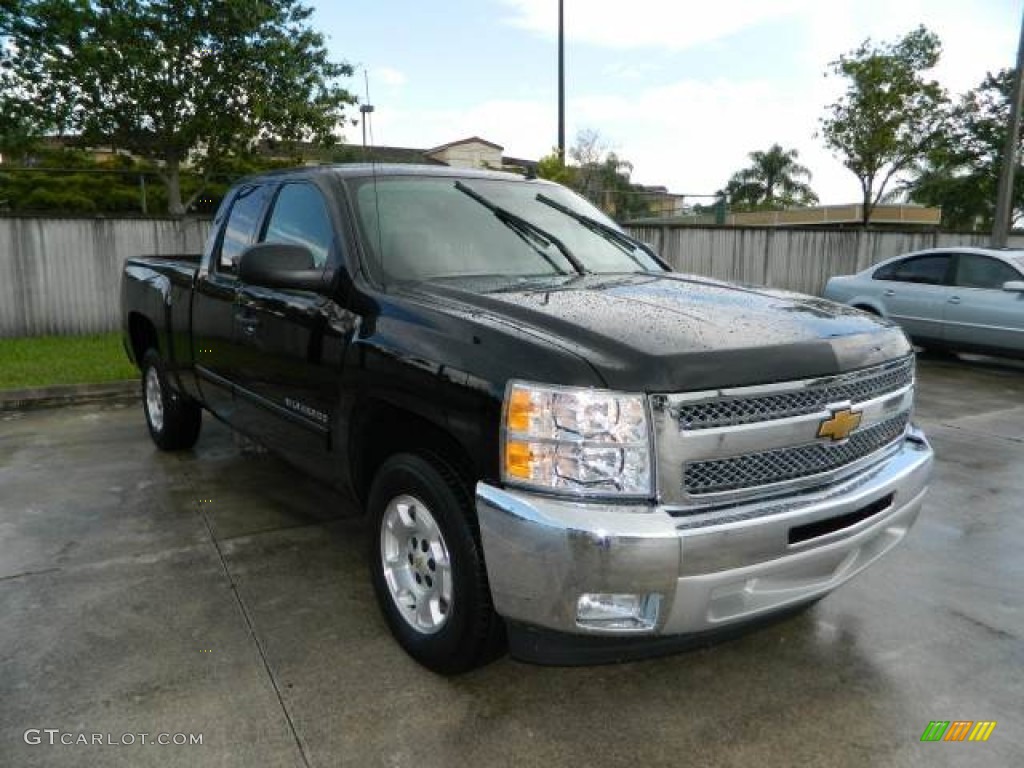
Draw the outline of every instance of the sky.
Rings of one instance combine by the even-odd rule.
[[[859,184],[815,135],[826,106],[843,92],[842,80],[825,76],[828,63],[865,40],[892,41],[922,23],[940,36],[944,55],[931,75],[955,95],[978,85],[988,71],[1014,66],[1023,7],[1019,0],[628,0],[565,0],[566,58],[566,141],[570,147],[579,129],[595,129],[618,155],[634,164],[633,181],[691,195],[712,194],[747,163],[747,154],[777,144],[797,149],[823,204],[858,201]],[[314,0],[313,24],[326,35],[330,53],[358,68],[348,85],[365,102],[364,72],[368,74],[375,144],[427,148],[475,135],[503,146],[506,156],[537,159],[557,144],[557,0],[374,0],[362,3]],[[349,128],[345,140],[359,144],[361,128]]]

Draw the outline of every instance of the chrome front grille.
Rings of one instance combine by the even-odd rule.
[[[650,395],[650,403],[657,455],[658,489],[660,500],[668,507],[694,510],[733,505],[805,489],[843,479],[887,455],[885,450],[900,441],[909,423],[913,405],[914,360],[912,356],[842,374],[788,382],[718,390]],[[842,413],[846,415],[838,424],[857,424],[848,435],[839,431],[844,440],[832,441],[836,433],[824,429]]]
[[[909,412],[903,413],[855,433],[846,441],[834,444],[816,443],[714,460],[688,463],[684,467],[683,482],[685,491],[692,495],[715,493],[768,485],[832,471],[857,461],[885,447],[903,435],[909,421]]]
[[[707,401],[680,404],[677,411],[680,429],[697,430],[741,425],[788,418],[819,412],[830,404],[848,401],[855,403],[872,399],[901,389],[911,384],[914,376],[913,356],[902,360],[866,370],[811,382],[804,389],[754,396],[719,396]]]

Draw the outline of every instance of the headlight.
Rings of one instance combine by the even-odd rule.
[[[651,447],[645,396],[590,389],[568,388],[512,382],[506,391],[501,445],[503,481],[513,484],[580,495],[650,496],[652,492]]]

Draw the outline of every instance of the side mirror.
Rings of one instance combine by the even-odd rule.
[[[1013,281],[1009,281],[1003,284],[1002,288],[1004,291],[1024,293],[1024,280],[1015,280]]]
[[[306,247],[292,244],[276,243],[262,243],[248,247],[241,255],[238,270],[239,278],[242,282],[269,288],[279,288],[312,291],[321,291],[326,287],[324,270],[316,268],[312,253]]]

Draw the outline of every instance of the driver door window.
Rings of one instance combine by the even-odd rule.
[[[319,270],[326,267],[333,237],[333,229],[325,202],[320,192],[308,183],[289,183],[282,187],[277,197],[262,242],[275,243],[285,243],[304,246],[312,253],[315,265]]]

